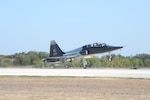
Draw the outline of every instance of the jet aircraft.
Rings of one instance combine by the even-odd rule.
[[[63,52],[55,41],[56,40],[52,40],[50,44],[50,53],[49,57],[44,60],[45,63],[50,62],[63,62],[65,67],[68,68],[67,63],[68,60],[72,61],[74,59],[78,57],[81,57],[83,60],[83,68],[87,68],[87,63],[85,59],[86,56],[96,54],[109,52],[123,48],[123,46],[110,46],[104,43],[96,43],[85,45],[81,47],[68,52]]]

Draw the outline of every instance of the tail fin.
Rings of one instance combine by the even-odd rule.
[[[63,55],[64,53],[60,48],[55,41],[56,40],[52,40],[50,46],[50,57],[58,57]]]

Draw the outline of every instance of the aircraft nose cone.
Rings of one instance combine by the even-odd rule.
[[[113,49],[111,50],[116,50],[121,49],[124,47],[122,46],[115,46],[111,48]]]
[[[114,48],[119,49],[123,48],[123,46],[119,46]]]

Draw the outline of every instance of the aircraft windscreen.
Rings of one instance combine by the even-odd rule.
[[[93,47],[103,47],[107,45],[104,43],[95,43],[94,42]]]
[[[88,48],[91,47],[103,47],[108,45],[104,43],[92,43],[94,44],[90,44],[83,46]]]

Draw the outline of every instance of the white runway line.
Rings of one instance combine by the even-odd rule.
[[[125,78],[145,78],[150,79],[150,69],[139,69],[135,70],[131,69],[43,69],[27,68],[0,68],[0,76],[65,76],[82,77],[108,77],[112,78],[110,77]]]

